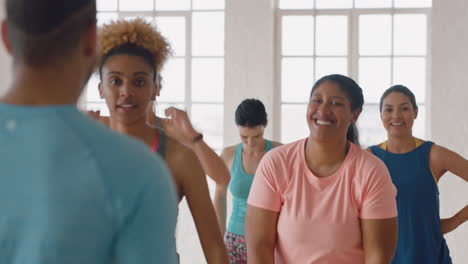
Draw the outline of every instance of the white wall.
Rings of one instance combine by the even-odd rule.
[[[7,55],[2,42],[1,42],[0,47],[0,94],[1,94],[6,90],[10,83],[11,79],[11,60],[9,56]],[[3,20],[5,16],[4,4],[5,2],[4,0],[0,0],[0,19]]]
[[[457,152],[468,159],[468,112],[467,108],[468,94],[468,0],[435,0],[433,4],[432,61],[432,73],[431,120],[432,140],[439,144]],[[441,217],[449,217],[468,204],[468,184],[451,174],[443,176],[439,185],[441,204]],[[446,236],[454,263],[457,264],[468,263],[468,223],[465,223],[461,228]]]

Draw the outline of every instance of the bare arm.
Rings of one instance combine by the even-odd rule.
[[[381,219],[362,219],[361,224],[364,250],[365,254],[365,264],[389,264],[393,258],[396,249],[397,239],[397,218]]]
[[[448,171],[458,176],[468,182],[468,161],[460,155],[448,149],[438,145],[434,144],[431,150],[430,157],[431,170],[435,175],[438,180]],[[468,221],[468,206],[466,206],[452,217],[445,219],[441,219],[441,233],[446,234],[454,230],[467,221]]]
[[[224,234],[226,229],[226,220],[227,192],[227,187],[226,185],[216,184],[216,189],[214,199],[214,207],[218,221],[218,222],[220,226],[221,234]]]
[[[162,119],[165,132],[169,135],[194,151],[201,164],[203,169],[208,176],[218,184],[228,184],[230,179],[230,175],[228,170],[222,159],[208,146],[204,140],[193,141],[200,133],[194,129],[188,117],[186,112],[172,107],[167,109],[166,110],[166,115],[170,117],[170,119]]]
[[[247,209],[245,229],[247,249],[248,261],[249,264],[268,264],[275,263],[274,258],[274,251],[276,242],[278,214],[280,213],[248,205]]]
[[[430,155],[430,165],[431,169],[437,178],[439,179],[448,171],[458,176],[468,182],[468,161],[460,155],[448,149],[438,145],[434,144],[431,150]]]
[[[203,171],[195,155],[190,151],[191,155],[184,155],[183,159],[179,159],[179,161],[183,161],[184,166],[178,166],[182,169],[183,187],[183,191],[186,197],[191,213],[192,214],[206,260],[208,264],[217,263],[228,263],[227,255],[226,251],[220,230],[218,227],[216,216],[209,194],[207,182]]]
[[[452,217],[447,219],[441,219],[441,232],[442,234],[446,234],[454,230],[467,221],[468,221],[468,205],[465,207]]]

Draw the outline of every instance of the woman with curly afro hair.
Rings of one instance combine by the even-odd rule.
[[[99,44],[101,51],[99,63],[99,71],[100,81],[99,88],[100,96],[104,98],[109,109],[110,114],[108,125],[112,129],[141,140],[156,153],[160,154],[164,158],[173,177],[174,182],[179,195],[179,202],[185,196],[195,223],[207,263],[228,263],[227,256],[219,227],[210,198],[205,173],[218,182],[224,182],[229,181],[229,173],[223,162],[216,154],[203,140],[203,136],[193,128],[185,112],[171,107],[165,111],[169,119],[154,118],[152,111],[147,111],[152,107],[160,88],[159,81],[161,69],[171,53],[170,45],[154,26],[138,18],[133,20],[120,20],[104,25],[100,31]],[[148,124],[147,120],[152,120],[152,124]]]

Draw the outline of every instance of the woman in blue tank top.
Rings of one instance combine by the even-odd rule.
[[[398,241],[397,248],[392,264],[451,264],[452,262],[447,245],[443,235],[455,229],[468,220],[468,205],[452,217],[447,219],[440,219],[439,210],[439,193],[437,184],[441,177],[448,171],[468,181],[468,161],[456,153],[434,143],[415,138],[412,134],[412,127],[418,113],[418,109],[414,95],[406,86],[396,85],[385,91],[380,101],[380,107],[381,119],[388,135],[387,141],[375,146],[369,147],[371,151],[382,160],[387,166],[398,192],[397,196],[398,218]]]
[[[237,108],[235,115],[235,120],[238,127],[241,140],[239,144],[225,148],[222,152],[221,156],[225,163],[230,168],[231,178],[229,185],[225,184],[217,184],[214,203],[217,216],[221,226],[222,232],[226,232],[224,238],[230,263],[237,264],[247,263],[247,256],[244,235],[244,230],[246,206],[247,200],[257,166],[266,152],[279,145],[279,143],[264,139],[264,130],[267,125],[267,116],[264,105],[261,101],[254,99],[245,99]],[[226,195],[228,187],[233,197],[233,204],[231,216],[226,231]]]

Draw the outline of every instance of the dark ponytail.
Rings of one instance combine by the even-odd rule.
[[[350,141],[355,144],[359,146],[360,145],[359,140],[359,133],[356,125],[352,123],[348,129],[346,137],[348,141]]]

